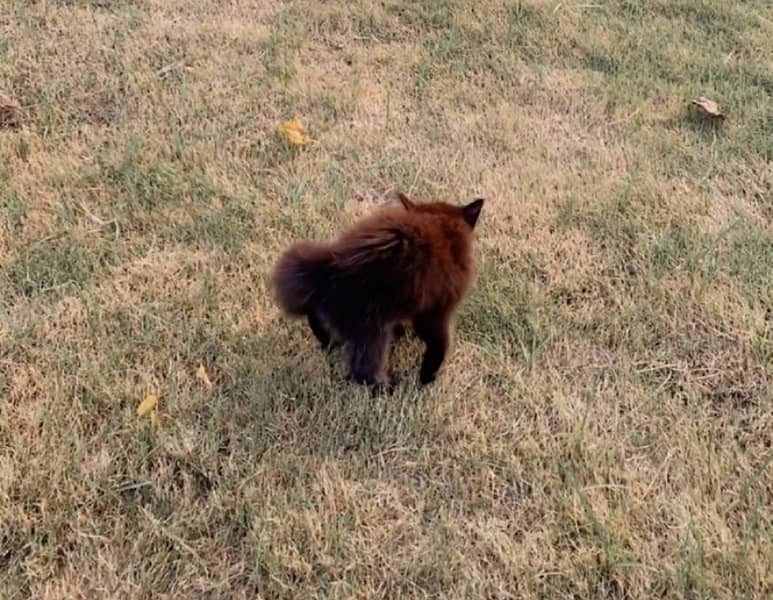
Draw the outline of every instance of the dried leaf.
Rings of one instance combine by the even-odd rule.
[[[185,60],[181,59],[164,66],[157,71],[157,75],[162,78],[168,77],[170,74],[186,70],[192,70],[186,64]]]
[[[296,146],[301,146],[309,143],[313,140],[306,134],[305,126],[297,119],[293,120],[284,122],[279,125],[278,130],[279,134],[286,139],[289,144]]]
[[[724,118],[724,116],[719,105],[714,101],[703,96],[701,96],[692,100],[691,104],[695,106],[705,114],[717,118]]]
[[[285,121],[280,124],[279,127],[280,132],[293,131],[304,132],[305,128],[302,123],[299,119],[292,119],[294,120]]]
[[[150,422],[152,431],[157,431],[160,427],[160,420],[158,415],[158,411],[154,409],[150,413]]]
[[[158,400],[157,396],[153,394],[149,394],[139,405],[137,408],[137,415],[141,417],[145,415],[151,411],[157,406]]]
[[[212,384],[209,378],[206,370],[203,364],[200,364],[196,372],[196,378],[205,383],[208,387],[212,387]]]
[[[17,125],[20,118],[21,107],[18,101],[3,92],[0,92],[0,126],[4,125],[9,126]]]

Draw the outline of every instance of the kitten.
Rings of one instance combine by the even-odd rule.
[[[275,270],[273,280],[277,301],[288,315],[306,317],[313,333],[324,349],[343,342],[347,344],[352,379],[359,383],[389,387],[396,382],[386,373],[386,359],[393,334],[402,332],[402,322],[410,320],[417,335],[426,345],[420,371],[420,380],[423,385],[434,381],[446,355],[450,339],[450,319],[473,279],[472,234],[484,202],[479,198],[464,206],[456,206],[442,202],[418,203],[399,192],[402,207],[384,208],[358,222],[333,243],[301,242],[290,247],[281,257]]]

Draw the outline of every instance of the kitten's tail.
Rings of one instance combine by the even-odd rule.
[[[315,294],[320,285],[327,280],[327,268],[330,263],[330,253],[327,247],[317,244],[305,242],[294,245],[283,254],[274,270],[273,283],[276,300],[286,313],[295,316],[301,316],[307,314],[314,302]]]

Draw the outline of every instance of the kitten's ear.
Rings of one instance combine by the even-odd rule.
[[[484,203],[484,199],[479,198],[462,207],[462,213],[464,220],[469,224],[470,228],[474,228],[479,217],[482,207]]]
[[[396,194],[398,198],[406,210],[410,211],[415,208],[415,205],[407,195],[400,191],[397,191]]]

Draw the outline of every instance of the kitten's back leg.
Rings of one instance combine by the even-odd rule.
[[[323,350],[328,350],[332,348],[336,345],[336,340],[333,339],[328,329],[325,325],[323,321],[315,310],[311,310],[306,317],[313,333],[319,342]]]
[[[420,382],[425,385],[435,380],[437,373],[443,362],[448,348],[450,338],[449,329],[449,314],[441,311],[422,314],[414,318],[413,323],[414,329],[418,337],[425,343],[426,347],[420,371]]]
[[[391,382],[385,371],[386,356],[391,336],[389,330],[382,324],[370,324],[363,327],[354,334],[349,341],[349,355],[351,374],[351,378],[358,383],[369,385],[380,385],[389,386]]]

